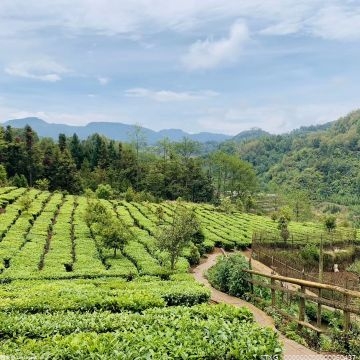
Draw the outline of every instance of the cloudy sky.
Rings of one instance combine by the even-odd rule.
[[[165,128],[179,128],[191,132],[207,131],[234,134],[253,127],[260,127],[273,133],[283,133],[303,125],[318,124],[333,120],[359,107],[360,79],[360,0],[89,0],[0,0],[0,121],[28,116],[38,116],[49,122],[73,124],[85,124],[92,121],[115,121],[141,125],[157,130]]]

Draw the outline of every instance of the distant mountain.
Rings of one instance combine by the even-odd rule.
[[[84,126],[74,126],[63,124],[56,124],[48,123],[41,119],[34,117],[28,117],[28,118],[9,120],[2,124],[4,127],[9,125],[15,128],[22,128],[28,124],[30,126],[35,130],[40,137],[50,137],[57,140],[59,134],[63,133],[68,136],[72,136],[75,132],[81,139],[85,139],[92,134],[97,133],[118,141],[129,142],[134,131],[134,126],[126,124],[114,122],[92,122]],[[143,132],[146,138],[147,144],[154,144],[158,141],[167,137],[171,141],[180,141],[184,136],[196,141],[203,143],[210,142],[222,142],[232,138],[229,135],[203,132],[195,134],[190,134],[178,129],[170,129],[162,130],[157,132],[147,128],[143,128]]]
[[[270,135],[271,134],[259,128],[252,128],[252,129],[244,131],[241,132],[233,137],[232,140],[236,142],[241,142],[249,140],[261,138],[261,137]]]

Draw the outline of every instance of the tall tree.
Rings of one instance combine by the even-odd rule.
[[[80,169],[84,158],[84,153],[83,148],[77,134],[75,133],[74,133],[70,141],[69,147],[70,151],[70,152],[78,170]]]
[[[66,135],[62,133],[60,133],[58,137],[58,145],[61,152],[65,152],[64,151],[67,147],[67,142]]]
[[[135,150],[136,158],[136,178],[135,189],[139,191],[140,176],[141,176],[140,172],[141,168],[140,163],[140,152],[142,148],[146,145],[146,138],[144,130],[142,126],[136,123],[133,127],[133,131],[131,135],[132,143],[133,146]]]
[[[24,130],[25,136],[25,140],[26,162],[26,166],[28,182],[29,186],[33,186],[33,180],[35,164],[35,140],[34,133],[32,129],[29,125],[26,125]]]

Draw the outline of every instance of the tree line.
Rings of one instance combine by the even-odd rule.
[[[218,202],[220,197],[227,196],[233,199],[245,199],[257,190],[257,181],[255,172],[250,164],[236,156],[227,154],[219,150],[206,155],[202,153],[200,144],[187,138],[179,142],[171,142],[167,139],[160,140],[156,146],[147,146],[141,128],[134,126],[133,143],[121,143],[96,134],[91,135],[85,140],[80,140],[76,133],[69,137],[60,133],[56,142],[50,138],[39,138],[34,130],[28,125],[21,129],[16,129],[9,126],[5,128],[0,127],[0,185],[9,184],[17,186],[32,186],[52,191],[59,190],[74,194],[81,194],[87,191],[96,191],[106,197],[123,193],[130,198],[136,196],[151,200],[167,199],[174,200],[179,198],[194,202]]]

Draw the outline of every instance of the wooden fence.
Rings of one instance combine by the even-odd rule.
[[[287,277],[305,279],[311,281],[317,282],[319,279],[319,273],[315,274],[316,270],[315,266],[312,270],[312,273],[310,273],[304,269],[296,268],[296,264],[292,264],[279,260],[276,256],[269,254],[258,247],[256,248],[252,247],[250,251],[251,251],[251,257],[261,262],[266,265],[279,274]],[[360,291],[360,277],[351,272],[342,271],[338,273],[332,272],[326,272],[322,282],[331,285],[349,288],[356,291]]]
[[[252,270],[243,270],[251,275],[249,281],[254,285],[271,289],[271,301],[272,307],[276,308],[279,313],[288,318],[298,323],[299,327],[303,326],[311,329],[320,334],[325,331],[321,328],[321,311],[323,305],[329,308],[342,310],[344,317],[344,330],[346,334],[350,331],[351,313],[360,316],[360,292],[337,286],[295,278],[272,274],[265,274]],[[291,316],[276,306],[276,291],[284,294],[287,293],[299,299],[299,309],[298,318]],[[317,325],[315,326],[305,321],[305,300],[313,302],[318,304],[317,315]],[[330,300],[322,296],[322,290],[328,290],[336,292],[343,297],[343,301]],[[253,275],[262,278],[270,279],[270,282],[257,279]],[[315,289],[315,293],[308,290],[306,289]]]

